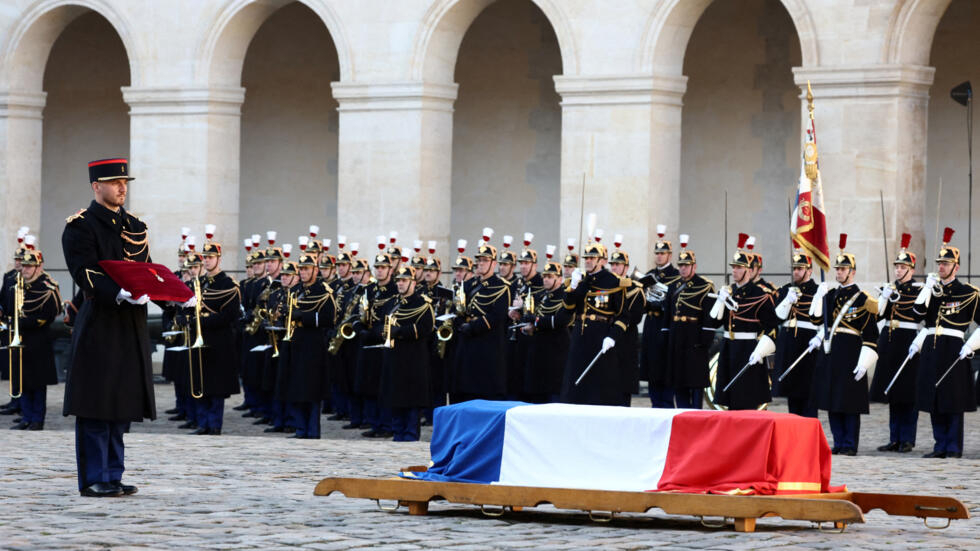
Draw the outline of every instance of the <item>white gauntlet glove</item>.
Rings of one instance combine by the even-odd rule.
[[[925,329],[921,329],[918,333],[910,346],[908,350],[908,355],[909,357],[913,356],[920,351],[926,337],[927,333]]]
[[[817,290],[814,295],[809,310],[809,316],[812,318],[820,318],[823,314],[823,299],[830,289],[829,282],[823,282],[818,285]]]
[[[980,328],[977,328],[964,344],[960,351],[959,358],[963,359],[973,354],[976,350],[980,349]]]
[[[136,305],[145,305],[150,301],[149,296],[145,294],[135,299],[132,298],[132,294],[128,291],[121,288],[117,295],[116,300],[117,304],[119,304],[123,301]]]
[[[577,268],[573,270],[573,271],[570,277],[570,289],[573,290],[577,288],[583,277],[583,272]]]
[[[788,291],[786,296],[776,307],[775,311],[778,317],[785,320],[788,317],[793,305],[797,303],[800,297],[799,292],[796,287],[791,287]]]
[[[723,314],[725,307],[725,301],[730,295],[728,287],[723,287],[718,291],[715,303],[709,313],[712,318],[718,320],[722,319]]]
[[[190,299],[189,298],[186,302],[179,304],[183,308],[192,308],[196,306],[197,304],[197,299],[196,295],[192,295]]]
[[[820,346],[823,341],[823,328],[819,328],[815,336],[810,339],[808,347],[810,351],[814,350]]]
[[[938,284],[938,280],[936,279],[935,274],[929,274],[915,300],[915,304],[928,307],[931,299],[934,287]]]
[[[763,359],[776,351],[775,343],[766,335],[761,335],[755,348],[749,358],[749,364],[753,365],[762,363]]]
[[[853,372],[855,376],[853,380],[858,381],[865,376],[869,369],[873,367],[877,361],[878,357],[876,351],[866,346],[862,346],[857,364]]]
[[[610,337],[604,337],[602,344],[602,348],[601,350],[603,354],[615,346],[615,340]]]

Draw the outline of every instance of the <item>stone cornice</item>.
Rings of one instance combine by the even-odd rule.
[[[795,82],[802,90],[801,97],[805,97],[807,80],[811,85],[815,95],[826,98],[855,98],[900,97],[928,98],[928,93],[934,79],[935,68],[915,65],[866,65],[868,66],[797,67],[793,68]]]
[[[389,111],[404,111],[427,110],[451,112],[458,93],[458,85],[409,81],[405,82],[331,82],[333,95],[339,104],[338,111],[345,112]]]
[[[687,77],[668,75],[609,75],[587,76],[566,76],[558,75],[554,77],[557,92],[562,96],[562,107],[598,105],[640,105],[659,104],[680,107],[687,83]]]
[[[46,104],[46,92],[31,92],[12,90],[2,90],[0,93],[0,118],[15,118],[41,120],[43,117],[43,110]]]
[[[167,115],[217,115],[240,116],[246,90],[240,87],[230,88],[144,88],[122,87],[123,99],[130,107],[130,116]]]

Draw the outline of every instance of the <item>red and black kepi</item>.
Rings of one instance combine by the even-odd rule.
[[[128,160],[124,158],[119,157],[95,160],[88,163],[89,182],[105,182],[119,179],[132,180],[136,179],[130,176],[128,166]]]

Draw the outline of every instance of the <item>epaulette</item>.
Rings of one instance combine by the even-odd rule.
[[[58,282],[48,277],[43,280],[44,285],[48,288],[52,290],[60,290]]]
[[[878,312],[878,300],[866,291],[862,291],[865,295],[865,299],[863,307],[866,311],[876,316]]]
[[[78,219],[84,219],[83,213],[88,209],[80,209],[80,210],[66,218],[66,223],[69,224]]]
[[[619,287],[625,289],[632,287],[634,282],[631,278],[616,276],[619,277]]]
[[[712,285],[714,285],[714,282],[710,279],[703,277],[700,278],[703,279],[705,283]]]

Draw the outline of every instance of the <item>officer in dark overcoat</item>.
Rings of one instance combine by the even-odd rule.
[[[508,323],[507,311],[512,299],[510,286],[494,273],[497,255],[497,248],[485,242],[479,246],[475,256],[474,277],[462,283],[465,301],[454,320],[455,330],[459,337],[452,369],[453,374],[450,401],[454,403],[475,399],[503,399],[507,392],[507,373],[504,353]]]
[[[565,295],[561,266],[556,262],[549,262],[545,264],[542,274],[542,288],[534,294],[535,310],[521,321],[528,324],[520,330],[530,337],[524,376],[523,400],[534,403],[558,402],[561,390],[562,376],[567,358],[569,343],[569,324],[572,318],[565,309],[563,300]]]
[[[357,375],[358,358],[361,354],[362,340],[356,323],[363,318],[368,301],[366,296],[371,282],[370,270],[366,259],[360,258],[354,258],[352,253],[351,260],[354,286],[348,290],[347,295],[344,299],[344,317],[351,326],[353,337],[341,343],[335,364],[340,366],[344,373],[344,388],[349,404],[349,422],[341,428],[351,430],[371,427],[364,419],[364,400],[357,392],[355,386]]]
[[[166,344],[162,364],[162,377],[173,384],[176,380],[180,351],[168,349],[182,345],[182,335],[176,334],[181,329],[176,325],[177,306],[169,304],[162,308],[161,319],[162,332],[167,336],[163,337]],[[169,420],[182,420],[186,418],[181,398],[175,385],[175,406],[163,412],[174,417]],[[183,267],[187,252],[183,242],[178,249],[178,267],[172,272],[183,281]]]
[[[379,393],[379,399],[384,408],[391,412],[393,441],[419,441],[421,410],[431,404],[429,376],[430,345],[429,337],[434,329],[435,322],[431,299],[416,290],[415,271],[413,267],[402,265],[395,276],[398,293],[397,298],[389,303],[382,313],[386,322],[381,324],[383,333],[382,366]]]
[[[25,226],[18,231],[18,244],[13,255],[14,267],[3,274],[2,283],[0,283],[0,297],[7,296],[8,289],[14,285],[18,275],[22,269],[21,261],[23,253],[27,250],[23,243],[28,230]],[[9,340],[9,332],[6,325],[10,319],[10,314],[4,305],[0,303],[0,311],[4,325],[0,331],[0,350],[5,350]],[[14,415],[20,412],[20,399],[12,397],[9,402],[0,407],[0,415]],[[0,354],[0,380],[8,380],[9,370],[8,372],[9,354]]]
[[[336,277],[328,285],[331,289],[334,297],[337,313],[335,326],[328,329],[323,333],[328,351],[331,343],[337,335],[337,329],[345,323],[351,323],[355,320],[353,310],[357,305],[350,299],[354,298],[351,290],[356,287],[352,265],[352,258],[350,254],[341,250],[335,257]],[[333,421],[346,420],[350,418],[350,411],[351,407],[349,395],[347,391],[347,372],[343,365],[338,351],[327,355],[328,374],[328,383],[330,387],[330,396],[334,412],[327,419]],[[346,343],[342,336],[336,340],[342,348]],[[321,276],[323,272],[323,260],[321,256]]]
[[[527,301],[529,295],[533,296],[543,288],[542,276],[537,269],[538,255],[536,250],[530,248],[532,234],[525,233],[525,245],[517,258],[520,273],[515,284],[511,288],[511,305],[508,312],[510,326],[517,325],[525,315],[533,315],[536,306],[533,299],[529,305]],[[525,333],[515,328],[513,332],[513,357],[508,368],[508,395],[515,397],[523,401],[538,401],[544,396],[539,394],[533,396],[525,395],[525,389],[526,385],[524,379],[528,370],[527,362],[530,339]]]
[[[623,400],[621,405],[629,406],[631,402],[631,396],[639,391],[639,337],[638,328],[644,317],[646,304],[644,288],[641,283],[632,279],[629,272],[630,264],[628,252],[621,250],[611,252],[609,261],[610,271],[621,278],[624,284],[624,309],[627,314],[627,329],[615,348],[620,374],[622,389]]]
[[[270,294],[270,337],[276,344],[271,350],[272,354],[267,357],[264,373],[264,388],[269,388],[271,393],[271,426],[263,432],[287,432],[298,427],[299,423],[288,406],[287,391],[292,373],[292,341],[287,339],[286,329],[289,324],[289,306],[299,282],[298,267],[295,262],[289,261],[289,244],[285,244],[283,253],[284,259],[279,275],[280,286]]]
[[[709,316],[711,301],[707,295],[715,290],[713,282],[697,274],[696,252],[687,248],[687,235],[680,235],[681,250],[678,256],[679,277],[671,285],[664,303],[664,314],[668,321],[667,367],[665,381],[677,408],[702,409],[704,389],[709,385],[708,351],[713,341],[717,321]]]
[[[72,336],[71,357],[65,390],[64,415],[76,415],[76,447],[78,470],[78,486],[82,495],[97,497],[134,493],[137,488],[120,483],[125,468],[123,434],[128,430],[130,422],[155,418],[151,349],[147,327],[146,296],[136,297],[109,278],[98,264],[100,260],[129,260],[145,262],[150,260],[146,224],[126,211],[124,207],[130,176],[126,159],[117,158],[89,162],[89,179],[95,197],[88,208],[68,218],[61,238],[67,267],[75,283],[86,294]]]
[[[600,242],[587,244],[582,255],[585,265],[585,273],[578,271],[573,272],[563,300],[566,313],[574,318],[560,399],[566,403],[602,405],[623,405],[621,373],[616,353],[610,352],[628,328],[628,313],[624,307],[625,288],[628,283],[606,269],[607,250]],[[578,385],[574,384],[597,355],[598,359]]]
[[[176,400],[181,412],[169,420],[185,420],[178,428],[195,430],[199,428],[197,403],[191,394],[197,393],[200,386],[200,371],[196,375],[196,388],[192,389],[191,384],[192,380],[191,373],[192,357],[202,352],[190,349],[195,339],[194,307],[184,307],[180,305],[167,305],[175,311],[174,323],[184,333],[175,341],[172,352],[176,352],[173,361],[174,365],[172,371]],[[193,290],[203,271],[203,259],[200,253],[188,250],[183,264],[182,278],[189,289]]]
[[[909,452],[915,447],[918,412],[916,406],[916,379],[918,368],[917,358],[906,361],[909,348],[921,327],[921,316],[915,313],[914,302],[920,290],[913,277],[916,263],[916,256],[907,249],[912,235],[907,233],[902,236],[901,248],[893,262],[895,279],[892,283],[884,286],[878,300],[878,320],[879,336],[877,350],[879,356],[870,392],[870,400],[889,404],[889,421],[890,437],[888,443],[878,447],[879,451]],[[902,372],[897,371],[904,364]]]
[[[917,380],[917,406],[920,411],[929,412],[935,441],[933,451],[924,456],[931,458],[958,458],[962,456],[964,432],[964,412],[976,411],[976,399],[969,358],[980,346],[980,329],[967,336],[971,323],[980,323],[980,291],[975,286],[961,282],[957,277],[960,265],[960,249],[949,245],[954,230],[946,227],[942,246],[936,259],[938,273],[928,277],[915,302],[915,311],[924,317],[926,330],[916,346],[921,355]]]
[[[810,390],[816,360],[819,355],[815,347],[810,349],[810,342],[822,328],[819,319],[815,320],[810,316],[810,309],[818,284],[812,280],[812,258],[798,250],[791,257],[792,282],[779,288],[774,299],[777,305],[775,312],[782,322],[777,335],[774,362],[774,394],[787,398],[789,413],[807,417],[817,417],[817,410],[810,406]],[[810,350],[792,369],[778,385],[775,378],[781,377],[804,352]]]
[[[645,305],[646,309],[640,348],[641,377],[648,381],[648,389],[652,407],[663,408],[674,408],[674,397],[667,378],[668,365],[668,332],[671,321],[665,311],[667,307],[661,296],[669,296],[671,290],[675,289],[679,276],[678,269],[671,263],[672,251],[672,243],[664,238],[666,229],[665,225],[658,225],[658,239],[654,247],[655,266],[645,274],[652,277],[656,282],[668,287],[668,291],[648,296]]]
[[[43,269],[43,257],[40,250],[33,249],[23,252],[21,278],[23,304],[16,312],[19,317],[17,326],[21,346],[8,348],[7,354],[10,364],[10,387],[15,395],[19,395],[22,417],[20,422],[11,428],[15,430],[42,430],[45,422],[47,386],[58,383],[53,347],[53,339],[49,328],[61,310],[61,299],[58,285]],[[14,303],[17,285],[16,281],[3,296],[3,311],[15,313]]]
[[[392,277],[393,256],[380,251],[374,258],[373,264],[375,282],[369,284],[365,292],[368,300],[368,306],[354,327],[359,333],[361,346],[357,358],[357,367],[354,382],[355,393],[361,398],[363,405],[363,422],[368,424],[372,427],[361,435],[370,438],[386,438],[392,436],[390,412],[378,402],[382,356],[382,351],[377,348],[365,348],[381,344],[381,325],[383,321],[381,313],[397,296],[397,289]],[[400,263],[400,250],[397,258]],[[384,245],[380,240],[378,245]]]
[[[423,424],[431,424],[433,417],[433,409],[447,404],[446,370],[446,354],[448,342],[440,339],[437,332],[433,331],[429,338],[430,344],[430,380],[432,403],[423,412]],[[417,290],[430,299],[436,317],[451,314],[453,295],[453,290],[443,286],[439,280],[441,269],[441,261],[435,254],[435,242],[430,242],[429,255],[422,270],[423,279]],[[436,321],[437,328],[446,325],[443,329],[443,339],[452,329],[452,320]]]

